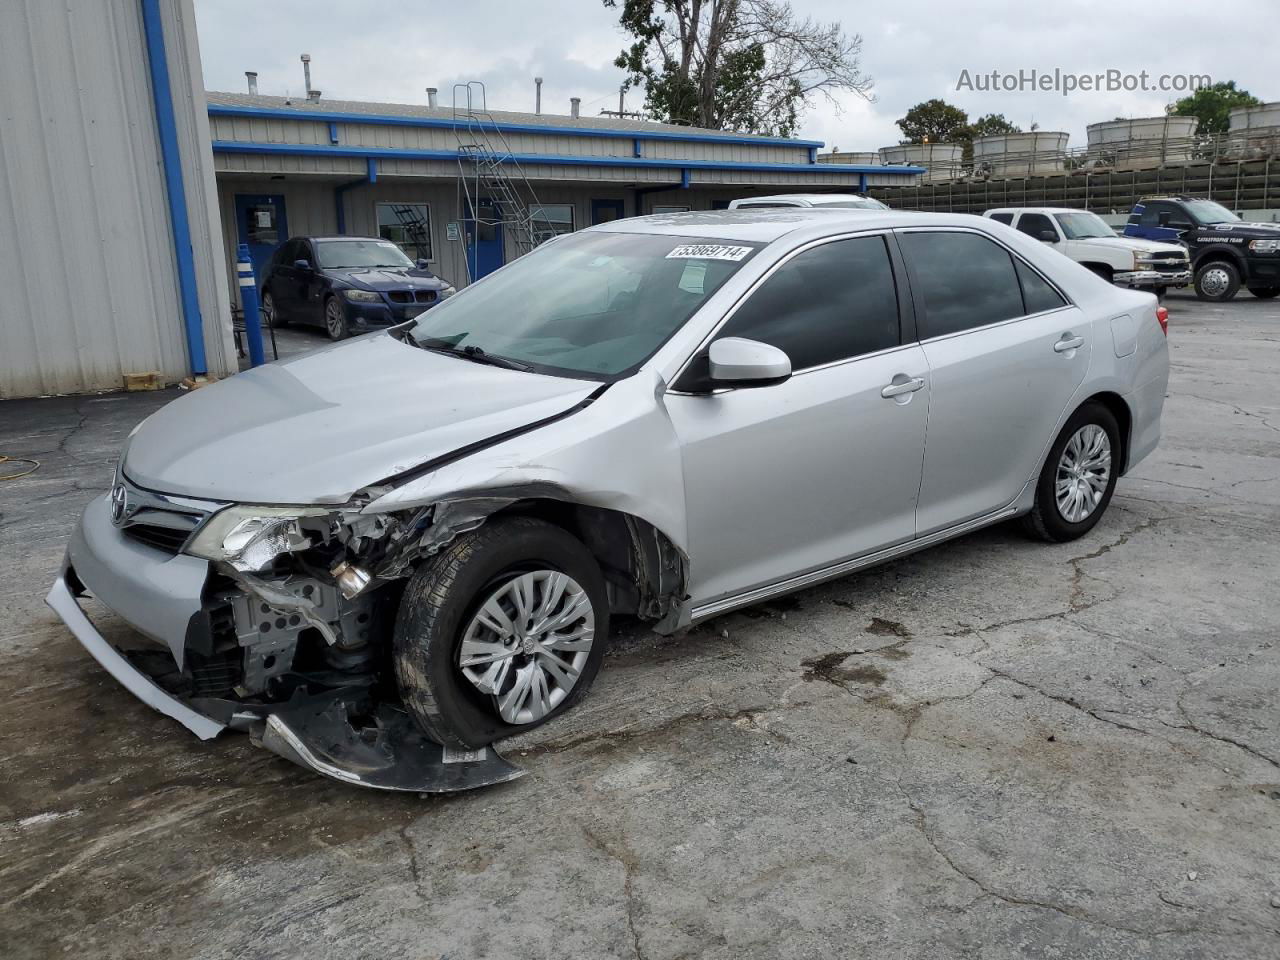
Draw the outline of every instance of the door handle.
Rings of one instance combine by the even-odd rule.
[[[1078,348],[1084,344],[1084,338],[1079,336],[1072,336],[1066,333],[1062,338],[1055,343],[1053,349],[1057,352],[1061,353]]]
[[[880,393],[883,398],[890,399],[917,391],[924,387],[925,383],[923,378],[914,378],[892,383],[884,387]]]

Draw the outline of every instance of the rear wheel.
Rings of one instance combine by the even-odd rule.
[[[287,321],[283,320],[280,316],[275,303],[274,296],[269,290],[264,290],[261,301],[261,315],[264,325],[271,328],[280,328],[287,325]]]
[[[598,672],[609,628],[609,611],[605,583],[595,559],[581,542],[558,527],[530,517],[491,520],[475,532],[464,534],[421,565],[408,582],[395,625],[393,647],[396,676],[407,709],[428,736],[447,747],[475,748],[538,726],[572,707],[586,692]]]
[[[1064,542],[1081,537],[1097,524],[1109,504],[1117,481],[1120,448],[1120,432],[1114,415],[1101,403],[1091,402],[1084,405],[1069,419],[1051,448],[1037,483],[1033,509],[1023,520],[1028,532],[1049,542]]]
[[[1253,296],[1260,299],[1270,299],[1276,297],[1280,292],[1280,286],[1265,287],[1251,286],[1247,288]]]
[[[324,321],[327,334],[334,341],[346,338],[349,334],[348,326],[344,308],[336,296],[331,296],[325,300],[324,311]]]
[[[1225,302],[1234,298],[1239,289],[1241,282],[1239,271],[1232,263],[1225,261],[1213,261],[1198,268],[1195,277],[1194,285],[1197,296],[1204,301]]]

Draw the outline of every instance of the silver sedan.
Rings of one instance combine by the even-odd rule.
[[[519,775],[489,745],[571,709],[599,671],[613,616],[638,617],[663,633],[1014,518],[1042,540],[1070,541],[1100,522],[1120,476],[1156,447],[1168,373],[1165,314],[1151,295],[1117,289],[1031,238],[979,217],[814,209],[683,214],[618,221],[554,239],[408,324],[236,376],[171,403],[140,425],[122,453],[113,490],[88,506],[49,600],[90,652],[136,695],[205,738],[229,727],[249,731],[262,745],[331,777],[385,789],[453,790]],[[122,650],[101,636],[80,605],[89,593],[137,628],[136,649]]]

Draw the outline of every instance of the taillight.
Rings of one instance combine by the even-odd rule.
[[[1156,318],[1161,327],[1163,333],[1167,336],[1168,330],[1168,320],[1169,314],[1167,308],[1163,306],[1158,306],[1156,312]]]

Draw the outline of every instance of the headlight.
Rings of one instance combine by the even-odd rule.
[[[1250,250],[1259,253],[1274,253],[1280,250],[1280,239],[1260,239],[1251,241],[1249,245]]]
[[[443,299],[455,295],[457,291],[455,287],[451,284],[443,287],[439,294],[440,298]]]
[[[343,292],[345,296],[349,301],[358,302],[382,302],[382,297],[379,293],[372,291],[367,291],[356,289],[348,289]]]
[[[210,560],[226,562],[241,572],[259,572],[279,555],[304,549],[312,544],[299,528],[298,521],[303,518],[328,515],[331,511],[321,508],[293,507],[271,507],[246,505],[229,507],[213,515],[197,533],[187,548],[187,553]]]

